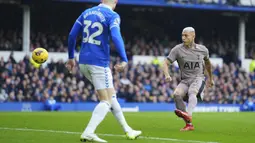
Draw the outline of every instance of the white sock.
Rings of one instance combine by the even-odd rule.
[[[189,96],[188,106],[187,111],[189,116],[192,116],[192,113],[197,104],[197,99],[196,95],[193,95],[193,94]]]
[[[112,95],[115,96],[115,97],[112,98],[112,101],[111,110],[113,114],[118,121],[122,127],[124,131],[124,132],[128,132],[132,131],[132,129],[127,123],[124,116],[121,108],[119,103],[116,98],[116,96],[116,95]]]
[[[94,133],[97,127],[103,120],[109,111],[110,107],[110,104],[106,101],[101,101],[95,108],[92,114],[92,116],[84,132],[85,133]]]

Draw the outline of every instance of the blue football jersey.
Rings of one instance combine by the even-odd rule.
[[[111,28],[116,27],[120,28],[119,27],[120,23],[120,19],[119,15],[106,5],[102,4],[99,5],[86,10],[80,15],[76,21],[78,23],[82,26],[82,40],[80,52],[79,57],[79,63],[82,64],[87,64],[101,66],[105,67],[109,66],[110,60],[110,46]]]

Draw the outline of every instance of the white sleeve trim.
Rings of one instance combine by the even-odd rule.
[[[109,28],[111,29],[115,27],[119,28],[119,25],[113,25]]]
[[[80,24],[82,27],[82,23],[80,21],[76,20],[76,22]]]

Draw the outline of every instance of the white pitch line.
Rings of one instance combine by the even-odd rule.
[[[41,132],[55,133],[72,134],[82,134],[79,132],[64,131],[52,130],[47,130],[37,129],[21,128],[12,128],[4,127],[0,127],[0,130],[5,130],[20,131],[24,131]],[[141,136],[139,137],[140,139],[153,140],[167,141],[180,142],[197,143],[218,143],[220,142],[206,141],[190,140],[184,140],[180,139],[168,138],[152,137]],[[97,134],[103,136],[120,137],[125,137],[124,135],[108,134]]]

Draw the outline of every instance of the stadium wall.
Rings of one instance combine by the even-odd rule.
[[[126,112],[165,112],[163,111],[173,112],[176,106],[172,103],[120,103],[123,111]],[[23,102],[25,103],[0,103],[0,111],[4,112],[7,111],[25,112],[40,111],[44,111],[45,107],[46,106],[42,103],[32,103],[26,102],[28,103]],[[240,105],[226,104],[200,104],[195,108],[195,112],[238,112],[242,111],[242,107]],[[91,112],[97,104],[98,103],[58,103],[61,107],[59,111],[87,111]]]

